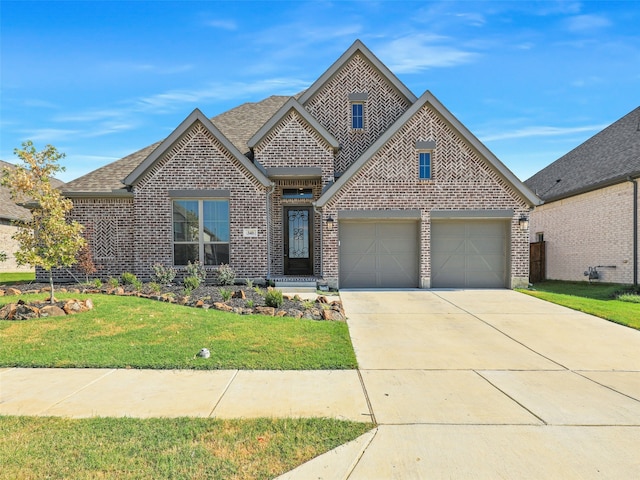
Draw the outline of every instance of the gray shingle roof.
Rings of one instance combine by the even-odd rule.
[[[234,108],[211,119],[214,124],[225,136],[235,146],[244,154],[249,152],[247,142],[263,124],[267,122],[282,106],[291,97],[283,96],[272,96],[259,102],[249,102]],[[157,142],[149,146],[91,172],[68,183],[64,191],[70,194],[81,192],[110,193],[115,190],[125,192],[122,181],[156,149],[163,142]]]
[[[13,220],[28,220],[30,216],[29,210],[16,204],[11,198],[9,187],[0,186],[0,219]],[[15,165],[4,161],[0,160],[0,177],[5,167],[6,168],[10,169],[15,167]],[[51,178],[50,181],[54,187],[59,188],[65,185],[63,182],[55,178]]]
[[[640,176],[640,106],[632,111],[525,181],[524,183],[546,202],[556,200],[624,181],[627,176]]]

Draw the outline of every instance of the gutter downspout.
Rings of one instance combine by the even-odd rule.
[[[633,190],[633,250],[633,284],[638,286],[638,184],[637,180],[630,176],[626,179],[634,185]]]
[[[271,182],[270,189],[266,193],[266,203],[267,235],[267,280],[270,280],[271,276],[271,246],[272,248],[271,239],[272,235],[271,228],[271,197],[275,190],[276,186],[274,182]]]

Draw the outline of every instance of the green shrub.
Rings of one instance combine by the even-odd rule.
[[[254,306],[254,301],[250,299],[248,299],[247,301],[246,299],[246,304],[247,308],[253,308]]]
[[[255,293],[256,293],[261,296],[264,297],[265,293],[261,287],[259,286],[255,286],[254,289]]]
[[[102,280],[98,278],[95,278],[91,283],[91,284],[94,288],[98,289],[102,288],[103,284]]]
[[[140,280],[136,278],[136,279],[132,281],[131,285],[135,288],[136,291],[141,291],[143,287],[143,282]]]
[[[183,279],[184,289],[186,293],[187,294],[196,289],[200,286],[201,281],[197,277],[193,276],[188,276]]]
[[[631,293],[626,293],[618,296],[617,299],[624,302],[635,303],[640,303],[640,295]]]
[[[246,287],[249,289],[253,288],[254,283],[252,279],[247,278],[245,281]]]
[[[283,293],[279,290],[268,290],[265,296],[265,304],[270,307],[278,308],[282,306],[283,302]]]
[[[218,268],[215,273],[215,280],[218,285],[233,285],[235,282],[236,275],[234,270],[230,266],[226,264],[221,264]]]
[[[108,283],[110,287],[114,288],[118,287],[120,283],[118,279],[119,278],[111,277],[108,279]]]
[[[198,279],[200,283],[204,282],[206,278],[207,274],[206,270],[201,262],[197,262],[191,263],[190,260],[185,268],[188,277],[194,277]]]
[[[161,291],[161,286],[159,283],[153,282],[149,282],[147,285],[148,289],[153,293],[155,294],[159,294]]]
[[[230,300],[233,292],[231,289],[219,288],[219,292],[224,302],[226,302]]]
[[[137,278],[135,274],[129,272],[125,272],[121,274],[121,280],[123,285],[134,285],[134,284],[137,280]]]
[[[169,285],[174,279],[176,275],[176,270],[173,266],[166,267],[161,264],[155,264],[152,266],[154,273],[154,277],[159,284],[164,285]]]

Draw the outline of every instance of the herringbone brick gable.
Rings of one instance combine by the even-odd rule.
[[[335,171],[343,172],[360,157],[375,140],[409,108],[410,104],[377,69],[360,54],[356,53],[304,106],[339,142],[342,148],[335,159]],[[350,93],[367,93],[368,97],[364,104],[364,129],[354,131],[351,126],[351,105],[348,98]]]

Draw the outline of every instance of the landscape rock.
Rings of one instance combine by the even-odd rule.
[[[0,297],[5,296],[5,291],[1,289],[0,290]]]
[[[255,312],[259,314],[273,316],[275,315],[275,308],[271,307],[263,306],[258,306],[256,307],[255,308]]]
[[[90,298],[83,301],[86,310],[93,310],[94,306],[94,304],[93,302]]]
[[[246,299],[246,295],[244,291],[242,290],[238,290],[232,294],[232,298],[243,299],[243,300]]]
[[[75,314],[80,313],[84,311],[86,311],[86,307],[79,301],[74,299],[66,302],[62,308],[67,314]]]
[[[283,317],[287,315],[287,312],[284,310],[280,310],[276,312],[275,316],[279,317]]]
[[[13,318],[10,318],[10,320],[26,320],[39,317],[40,313],[39,308],[35,307],[25,304],[20,304],[18,303],[13,313]]]
[[[327,298],[325,297],[327,296],[318,296],[316,300],[317,303],[326,304],[328,304],[329,303]]]
[[[5,290],[5,295],[8,296],[14,296],[21,295],[22,292],[16,288],[10,287]]]
[[[332,321],[340,321],[344,320],[344,317],[339,311],[331,309],[327,309],[322,311],[322,316],[323,320]]]
[[[194,307],[199,308],[203,308],[204,306],[204,301],[202,300],[198,300],[194,305]]]
[[[230,306],[224,303],[219,302],[215,302],[213,305],[215,309],[222,311],[231,312],[233,311],[233,307]]]
[[[40,316],[43,317],[49,317],[64,316],[67,314],[66,313],[63,309],[56,305],[46,305],[40,309]]]
[[[304,314],[304,312],[300,310],[296,309],[291,309],[287,311],[287,316],[292,317],[298,319],[302,318]]]
[[[14,318],[17,305],[16,303],[10,303],[0,308],[0,319],[7,320],[13,320]]]

